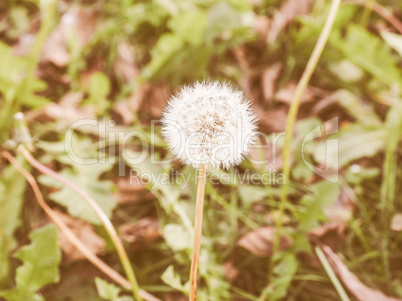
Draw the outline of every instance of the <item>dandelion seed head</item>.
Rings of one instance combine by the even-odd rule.
[[[215,167],[228,169],[230,166],[239,165],[248,154],[257,137],[257,120],[250,103],[246,98],[243,93],[227,83],[221,83],[217,81],[203,81],[182,87],[178,93],[170,98],[163,114],[162,123],[162,134],[166,141],[170,150],[182,163],[190,165],[196,168],[203,164],[210,164]]]

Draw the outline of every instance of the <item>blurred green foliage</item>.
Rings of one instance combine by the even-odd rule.
[[[0,296],[12,301],[30,300],[35,301],[44,300],[42,296],[35,293],[44,286],[51,283],[56,283],[60,280],[58,266],[61,259],[61,252],[58,240],[58,231],[56,226],[52,225],[48,225],[34,231],[30,234],[31,244],[21,248],[13,255],[24,263],[16,269],[16,288],[8,291],[0,291]]]
[[[61,105],[62,113],[55,118],[31,119],[29,124],[36,146],[36,156],[94,197],[116,225],[135,223],[148,216],[158,217],[161,238],[132,252],[131,257],[141,286],[163,299],[165,292],[178,299],[188,292],[188,273],[191,257],[191,241],[195,185],[149,183],[145,186],[154,196],[153,201],[124,205],[117,202],[115,181],[120,165],[154,175],[178,170],[185,176],[195,177],[193,169],[175,164],[152,164],[149,160],[134,165],[128,160],[138,152],[139,142],[134,139],[127,143],[127,153],[107,152],[108,147],[120,141],[110,141],[96,130],[80,129],[73,138],[74,149],[86,158],[108,157],[108,164],[80,165],[65,155],[65,134],[71,122],[71,115],[84,116],[88,108],[93,110],[91,117],[117,118],[116,105],[141,92],[141,88],[147,85],[154,89],[162,83],[170,93],[180,85],[207,77],[230,80],[241,84],[248,83],[262,119],[267,112],[288,106],[274,96],[268,103],[263,97],[262,73],[277,62],[282,68],[276,81],[271,83],[278,92],[299,79],[323,25],[328,8],[328,1],[315,1],[311,13],[297,17],[271,44],[256,28],[255,23],[261,16],[272,19],[285,1],[265,1],[225,0],[220,1],[160,0],[139,1],[123,0],[119,1],[76,1],[52,7],[53,1],[9,1],[0,5],[0,49],[0,144],[9,150],[12,133],[12,116],[20,110],[34,115],[53,104]],[[274,227],[280,183],[270,185],[208,184],[206,188],[205,220],[200,261],[200,300],[339,300],[322,267],[316,265],[311,248],[310,231],[332,223],[327,213],[339,210],[346,228],[333,239],[332,243],[348,267],[368,286],[402,298],[402,269],[399,252],[402,246],[400,232],[390,230],[391,217],[402,211],[400,162],[402,65],[402,35],[384,30],[382,18],[360,6],[343,4],[327,45],[310,85],[323,91],[324,96],[316,101],[323,106],[301,105],[301,118],[296,126],[291,179],[290,203],[287,209],[284,234],[292,241],[291,246],[274,255],[280,259],[273,268],[273,282],[267,283],[268,258],[258,256],[237,245],[240,238],[262,227]],[[44,286],[58,281],[60,256],[56,228],[47,225],[32,232],[30,245],[26,245],[28,234],[46,217],[38,211],[24,180],[12,166],[0,170],[0,295],[8,300],[131,300],[124,290],[99,278],[90,279],[85,288],[63,291],[63,285],[74,277],[66,272],[56,290],[60,289],[60,298],[45,290],[43,296],[37,293]],[[84,45],[79,42],[79,31],[72,29],[65,35],[69,61],[66,66],[45,68],[40,58],[47,38],[72,6],[97,11],[95,31]],[[339,150],[327,153],[326,140],[316,139],[305,145],[304,154],[306,160],[320,166],[329,165],[331,156],[339,156],[339,181],[334,183],[318,178],[303,162],[301,139],[324,121],[339,116],[340,130],[329,138],[338,138]],[[86,204],[70,190],[47,177],[38,175],[45,198],[74,217],[93,223],[97,233],[105,238],[97,218]],[[154,157],[169,159],[158,129],[152,133],[148,112],[135,111],[132,125],[119,124],[119,130],[141,132],[155,140],[147,147],[155,149]],[[115,66],[120,57],[119,47],[124,42],[134,58],[138,76],[128,81]],[[35,40],[24,56],[14,53],[23,37]],[[402,3],[390,1],[376,1],[402,16]],[[117,266],[117,259],[108,245],[103,254],[110,265]],[[61,99],[74,94],[82,95],[78,102],[63,107]],[[238,171],[249,169],[256,174],[264,172],[246,160]],[[230,281],[228,266],[235,270],[236,276]],[[22,266],[16,267],[13,256],[22,261]],[[237,51],[244,53],[240,60]],[[352,208],[342,205],[351,203]]]

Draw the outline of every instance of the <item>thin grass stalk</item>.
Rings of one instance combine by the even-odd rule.
[[[327,274],[334,286],[339,296],[342,301],[350,301],[350,299],[344,289],[338,278],[336,276],[324,253],[321,249],[320,247],[316,246],[315,249],[316,254]]]
[[[291,162],[290,157],[293,134],[293,130],[302,96],[316,67],[330,34],[341,2],[341,0],[333,0],[324,26],[321,32],[318,40],[301,78],[298,84],[292,101],[290,107],[286,123],[286,131],[285,142],[283,150],[283,171],[285,178],[285,182],[281,189],[279,212],[279,216],[276,220],[276,229],[273,244],[273,254],[272,258],[277,254],[279,247],[280,240],[282,232],[284,213],[286,207],[289,185],[289,181]],[[271,264],[269,266],[268,278],[271,282],[273,261],[271,258]]]
[[[381,219],[383,231],[382,236],[382,258],[385,277],[389,280],[391,279],[389,256],[389,236],[390,220],[392,212],[396,209],[394,205],[397,181],[397,157],[398,147],[402,131],[402,105],[391,108],[387,115],[386,126],[388,134],[387,141],[384,164],[383,165],[383,177],[381,187]]]
[[[141,301],[143,300],[140,294],[140,289],[138,283],[136,279],[135,274],[128,257],[123,245],[113,225],[109,219],[93,198],[88,194],[76,185],[58,174],[41,163],[34,158],[28,150],[24,148],[22,152],[27,161],[34,167],[39,170],[39,171],[52,177],[69,187],[83,198],[87,202],[97,215],[101,221],[111,240],[116,249],[118,255],[127,276],[131,284],[131,289],[136,300],[137,301]]]
[[[54,210],[46,203],[35,179],[31,174],[16,161],[14,157],[7,152],[3,152],[1,155],[9,161],[25,178],[32,188],[39,205],[65,236],[77,249],[86,259],[111,279],[126,289],[131,290],[131,283],[103,261],[90,250],[86,246],[70,229]],[[160,301],[160,300],[147,292],[140,289],[140,295],[147,301]]]
[[[343,4],[354,4],[363,6],[368,9],[372,10],[378,14],[386,20],[397,29],[400,34],[402,34],[402,22],[388,10],[384,7],[374,1],[370,4],[365,1],[359,0],[351,0],[343,2]]]
[[[369,21],[371,13],[373,9],[374,3],[375,5],[375,0],[366,0],[365,3],[364,10],[361,18],[361,22],[360,22],[362,26],[366,27]]]
[[[200,251],[202,231],[202,221],[203,215],[204,197],[205,189],[206,173],[206,169],[205,165],[202,165],[199,170],[196,201],[195,219],[194,228],[193,251],[190,273],[190,284],[189,301],[197,301],[197,281],[198,267]]]

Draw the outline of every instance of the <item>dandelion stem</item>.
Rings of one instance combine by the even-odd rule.
[[[7,152],[3,152],[1,155],[9,161],[25,178],[30,185],[37,199],[38,203],[49,217],[57,226],[65,236],[77,249],[83,256],[107,276],[126,289],[131,289],[131,283],[103,261],[90,250],[87,247],[74,233],[59,216],[45,201],[37,183],[34,177],[24,168]],[[159,301],[161,300],[144,291],[140,289],[140,293],[144,300],[151,301]]]
[[[334,23],[341,1],[342,0],[333,0],[324,26],[321,32],[318,40],[301,78],[298,84],[292,101],[290,107],[286,123],[286,131],[285,142],[283,150],[283,172],[286,180],[281,189],[279,212],[279,216],[276,220],[276,229],[273,244],[273,257],[277,254],[279,247],[283,224],[284,213],[286,206],[288,194],[290,170],[291,163],[290,159],[293,130],[301,100],[303,94],[316,67],[325,45],[328,39]],[[271,283],[271,273],[273,265],[273,259],[269,266],[268,278]]]
[[[120,239],[113,225],[110,220],[92,197],[76,185],[58,174],[41,163],[35,159],[27,149],[23,149],[22,153],[29,163],[41,172],[50,176],[61,182],[69,187],[82,197],[91,207],[97,215],[101,221],[111,240],[115,247],[123,267],[132,287],[131,288],[136,301],[141,301],[143,300],[140,295],[140,289],[130,262],[126,252]]]
[[[189,301],[197,301],[197,276],[199,259],[201,242],[202,229],[203,207],[204,203],[205,181],[206,169],[205,165],[202,165],[199,171],[196,202],[195,220],[194,227],[193,253],[192,258],[190,274],[190,294]]]

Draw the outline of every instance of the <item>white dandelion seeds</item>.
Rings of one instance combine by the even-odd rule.
[[[216,81],[203,81],[182,87],[180,92],[170,98],[163,114],[162,123],[162,134],[166,141],[171,152],[183,163],[198,168],[202,165],[210,164],[218,168],[222,167],[226,169],[241,163],[245,156],[247,156],[257,136],[257,118],[253,111],[251,104],[246,98],[243,92],[239,91],[229,84]]]

